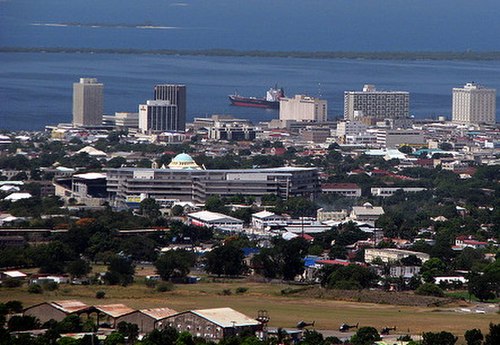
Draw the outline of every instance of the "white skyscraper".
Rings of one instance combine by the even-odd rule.
[[[97,82],[97,79],[93,78],[80,78],[80,83],[73,83],[73,125],[78,126],[98,126],[102,124],[103,110],[103,84]]]
[[[491,124],[495,124],[496,120],[496,90],[483,87],[472,82],[465,84],[463,88],[453,88],[452,120],[458,123],[469,124],[473,123],[477,124],[482,123]]]

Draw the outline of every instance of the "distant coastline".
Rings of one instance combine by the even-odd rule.
[[[156,50],[127,48],[87,48],[53,47],[0,47],[0,53],[64,53],[103,54],[158,55],[205,56],[249,57],[270,58],[296,58],[319,59],[355,59],[378,60],[427,60],[444,61],[448,60],[461,61],[491,61],[500,60],[500,51],[480,52],[467,51],[463,52],[447,51],[439,52],[413,52],[409,51],[405,52],[356,52],[334,51],[276,51],[254,50],[213,49],[191,50],[160,49]]]

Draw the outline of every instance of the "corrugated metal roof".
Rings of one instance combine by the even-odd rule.
[[[159,308],[143,309],[139,311],[157,320],[160,320],[167,317],[177,313],[178,312],[174,310],[169,308],[164,307],[166,308]]]
[[[19,271],[3,271],[5,272],[1,272],[5,275],[12,278],[23,278],[28,276],[24,273]]]
[[[279,216],[274,213],[267,211],[263,210],[265,211],[262,211],[252,214],[252,218],[253,217],[261,219],[273,216],[282,217],[280,216]]]
[[[231,308],[214,308],[212,309],[192,310],[191,312],[204,318],[212,322],[217,324],[222,327],[238,327],[255,325],[259,325],[258,321],[247,316]]]
[[[243,221],[239,219],[219,213],[208,211],[201,211],[197,212],[188,214],[188,217],[194,218],[204,222],[226,222],[239,223],[243,223]]]
[[[137,311],[123,304],[110,304],[108,305],[96,305],[95,308],[100,311],[110,316],[115,318],[118,317]]]
[[[101,179],[106,178],[106,174],[104,173],[98,173],[92,172],[94,173],[85,173],[73,175],[74,177],[83,179],[88,180]]]
[[[50,305],[66,313],[71,313],[87,309],[89,306],[82,302],[77,300],[62,300],[60,301],[55,301],[49,302],[49,306]]]

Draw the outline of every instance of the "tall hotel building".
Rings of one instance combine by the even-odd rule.
[[[363,91],[344,91],[344,120],[353,120],[357,117],[370,117],[376,120],[391,119],[404,119],[409,118],[409,92],[403,91],[377,91],[374,85],[364,85]]]
[[[96,78],[80,78],[79,83],[73,83],[73,126],[99,126],[102,124],[103,114],[103,83],[98,83]]]
[[[175,126],[177,131],[185,131],[187,102],[186,97],[186,85],[168,84],[164,84],[162,85],[156,85],[154,88],[154,100],[169,101],[171,105],[176,105],[176,113],[174,117],[177,122]]]
[[[478,123],[495,124],[496,120],[496,90],[483,87],[472,82],[465,84],[463,88],[453,88],[452,92],[453,96],[452,111],[452,118],[453,122],[467,124]]]

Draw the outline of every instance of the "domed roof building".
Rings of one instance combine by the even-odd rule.
[[[179,169],[198,170],[202,170],[202,169],[194,160],[191,156],[185,153],[181,153],[174,157],[170,163],[168,164],[168,168],[171,169]]]

